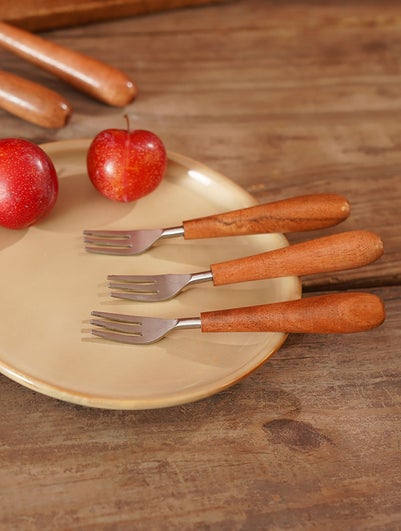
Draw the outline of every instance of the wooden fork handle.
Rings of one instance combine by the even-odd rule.
[[[72,113],[72,109],[69,103],[59,94],[45,87],[10,73],[2,71],[0,71],[0,107],[9,112],[27,121],[43,127],[52,128],[59,128],[63,127],[67,124]]]
[[[310,194],[246,208],[238,210],[186,221],[183,222],[185,239],[193,239],[224,236],[279,232],[281,233],[306,231],[329,227],[338,224],[349,216],[350,206],[346,198],[336,194]]]
[[[30,33],[0,21],[0,45],[6,49],[41,68],[55,75],[76,88],[110,105],[119,106],[124,106],[134,99],[137,91],[134,82],[121,71],[104,63]]]
[[[268,278],[273,278],[289,276],[298,276],[351,269],[366,265],[378,259],[383,254],[383,243],[379,236],[373,232],[360,230],[340,233],[300,243],[290,246],[243,258],[211,265],[214,286]]]
[[[236,331],[249,332],[257,331],[291,333],[348,333],[364,331],[379,326],[385,320],[385,312],[384,305],[381,299],[374,294],[353,292],[316,296],[292,301],[225,310],[206,312],[201,313],[201,328],[203,332],[232,332]]]

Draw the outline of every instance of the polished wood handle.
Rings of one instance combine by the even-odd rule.
[[[134,83],[126,74],[115,68],[89,57],[21,29],[0,21],[0,45],[10,51],[41,68],[50,72],[76,88],[107,104],[120,107],[126,105],[134,99],[137,91]]]
[[[381,299],[375,295],[367,293],[338,293],[340,294],[322,295],[292,301],[225,310],[206,312],[201,313],[201,328],[203,332],[232,332],[237,331],[250,332],[257,331],[291,333],[348,333],[364,331],[378,326],[385,320],[385,312],[384,305]]]
[[[63,127],[67,124],[72,113],[72,108],[66,99],[56,92],[38,84],[7,72],[0,71],[0,107],[9,112],[27,121],[43,127],[52,128],[59,128]]]
[[[308,231],[333,226],[343,221],[349,216],[350,206],[346,198],[336,194],[310,194],[255,206],[196,219],[183,222],[185,239],[192,239],[225,236],[280,232],[280,233]]]
[[[315,239],[290,246],[243,258],[211,265],[214,285],[221,285],[260,279],[290,276],[298,276],[344,270],[357,268],[368,264],[379,258],[383,252],[383,244],[381,238],[373,232],[360,230],[345,232]]]

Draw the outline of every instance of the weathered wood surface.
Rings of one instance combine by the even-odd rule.
[[[39,6],[38,0],[18,0],[18,2],[3,1],[0,6],[0,19],[31,31],[40,31],[99,21],[115,19],[190,6],[197,6],[210,3],[225,1],[225,0],[117,0],[54,0],[42,1]]]
[[[401,44],[401,6],[397,1],[369,2],[355,1],[325,2],[249,0],[182,10],[50,32],[46,37],[111,63],[134,76],[141,94],[127,109],[136,125],[160,133],[168,148],[200,160],[231,177],[261,201],[314,192],[336,192],[348,196],[353,210],[350,219],[325,233],[361,228],[377,231],[385,242],[385,255],[377,263],[360,270],[304,279],[305,291],[362,288],[384,297],[388,318],[382,327],[368,333],[343,336],[291,336],[276,356],[237,386],[201,402],[164,410],[133,412],[86,409],[41,396],[1,376],[0,485],[0,529],[303,529],[399,529],[401,525],[401,363],[401,266],[400,224],[401,216],[401,74],[398,55]],[[24,136],[37,142],[94,136],[103,127],[124,125],[122,110],[104,106],[1,50],[2,68],[41,83],[66,95],[76,111],[69,125],[63,130],[44,130],[0,112],[1,136]],[[310,236],[302,234],[288,237],[294,243]]]

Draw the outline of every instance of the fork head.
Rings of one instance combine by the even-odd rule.
[[[190,283],[192,274],[163,274],[161,275],[110,275],[106,278],[110,279],[109,287],[114,290],[119,290],[111,292],[111,296],[118,298],[143,302],[157,302],[167,300],[175,296],[181,291]]]
[[[85,251],[95,253],[117,255],[134,255],[139,254],[145,251],[155,243],[162,235],[162,229],[144,229],[140,230],[84,230]]]
[[[137,316],[97,311],[93,311],[91,314],[97,319],[91,319],[90,323],[98,328],[91,329],[92,334],[102,338],[114,341],[131,344],[148,344],[153,343],[161,339],[178,324],[178,319],[169,319],[150,317]]]

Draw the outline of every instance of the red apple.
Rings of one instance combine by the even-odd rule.
[[[58,180],[55,168],[49,156],[38,146],[30,141],[18,138],[0,139],[0,225],[12,229],[21,229],[31,225],[50,212],[56,201],[58,194]]]
[[[164,145],[160,138],[152,132],[144,130],[136,130],[106,129],[97,134],[91,143],[87,155],[87,169],[89,177],[96,189],[107,198],[122,202],[129,202],[140,198],[154,191],[161,182],[167,168],[167,157]]]

